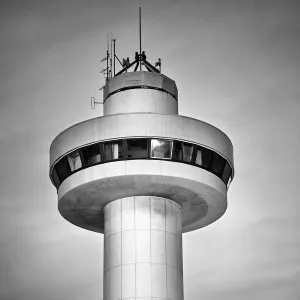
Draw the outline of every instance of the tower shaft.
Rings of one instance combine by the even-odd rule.
[[[104,300],[128,299],[132,300],[137,298],[183,300],[183,278],[182,255],[182,215],[181,206],[175,202],[165,198],[150,196],[136,196],[116,200],[107,204],[104,209],[105,222],[104,249]]]

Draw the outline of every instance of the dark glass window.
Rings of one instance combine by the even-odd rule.
[[[57,187],[55,188],[58,188],[60,184],[60,181],[58,175],[56,171],[56,170],[55,166],[52,171],[52,172],[51,176],[55,186]]]
[[[118,140],[120,141],[105,142],[103,145],[103,148],[104,160],[107,161],[121,159],[125,158],[124,157],[122,144],[122,140]]]
[[[172,147],[172,141],[166,140],[156,139],[152,139],[151,142],[151,156],[152,158],[156,158],[171,159]]]
[[[183,161],[186,162],[191,162],[192,158],[193,150],[193,145],[187,143],[183,143]]]
[[[88,146],[82,149],[82,153],[84,161],[84,163],[86,166],[90,166],[98,163],[101,162],[101,157],[99,144],[93,144],[95,145]]]
[[[212,172],[218,176],[221,177],[224,167],[226,160],[218,154],[214,152],[213,154],[211,168]]]
[[[191,162],[192,158],[193,150],[193,146],[194,145],[183,142],[175,141],[173,142],[174,146],[174,155],[173,159],[175,160],[187,162]]]
[[[147,158],[148,156],[148,152],[147,139],[128,139],[127,142],[127,156],[129,159],[132,158]]]
[[[58,161],[58,162],[55,166],[55,168],[57,172],[58,176],[60,180],[60,182],[63,182],[70,174],[70,170],[68,162],[66,157],[63,157],[62,159]]]
[[[211,159],[212,155],[212,151],[211,150],[200,147],[197,148],[195,164],[203,167],[207,169],[208,169]]]
[[[229,180],[229,178],[231,175],[231,168],[228,162],[226,162],[226,164],[224,168],[222,176],[222,180],[223,180],[225,184],[227,184]]]
[[[174,149],[173,158],[175,160],[182,161],[183,156],[182,143],[183,142],[178,141],[174,141],[173,144]]]
[[[82,163],[79,151],[77,150],[67,155],[67,160],[68,160],[71,172],[75,172],[74,171],[79,169],[82,168]]]

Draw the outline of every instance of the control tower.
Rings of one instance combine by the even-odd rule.
[[[79,227],[104,234],[104,300],[131,299],[159,299],[183,300],[182,233],[199,229],[212,223],[223,215],[227,207],[227,191],[234,174],[233,163],[233,146],[227,135],[215,127],[199,120],[178,115],[178,92],[176,84],[172,79],[162,74],[160,70],[147,61],[145,53],[140,51],[132,63],[125,61],[124,68],[116,74],[108,75],[103,91],[103,116],[92,119],[76,124],[59,134],[52,143],[50,149],[50,179],[57,189],[59,212],[66,220]],[[129,70],[135,65],[134,71]]]

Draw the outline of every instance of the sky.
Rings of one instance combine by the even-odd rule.
[[[116,39],[116,53],[120,58],[129,56],[133,60],[134,52],[138,50],[138,6],[142,5],[142,46],[150,63],[162,58],[162,72],[176,81],[179,92],[179,114],[202,120],[219,128],[229,136],[234,146],[235,177],[228,191],[228,210],[222,218],[209,226],[183,235],[184,285],[185,299],[236,300],[300,300],[300,227],[299,174],[300,82],[300,1],[281,0],[201,1],[98,1],[13,1],[1,1],[0,10],[0,300],[87,300],[102,299],[103,236],[74,226],[63,219],[57,209],[57,193],[49,178],[49,148],[52,141],[61,131],[76,123],[102,115],[101,104],[92,110],[90,106],[90,96],[102,101],[102,92],[97,91],[105,82],[100,72],[105,66],[99,61],[105,56],[107,33],[111,31]]]

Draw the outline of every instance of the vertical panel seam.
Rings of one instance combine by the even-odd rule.
[[[108,243],[109,241],[108,246],[109,250],[108,252],[109,256],[108,260],[109,264],[109,292],[108,296],[109,300],[110,300],[111,296],[111,268],[110,261],[111,257],[110,248],[111,248],[110,246],[111,240],[110,236],[111,230],[111,215],[112,205],[110,202],[109,207],[109,236]]]
[[[153,270],[152,259],[152,237],[151,239],[152,235],[152,221],[151,223],[152,215],[152,199],[150,195],[149,197],[149,204],[150,202],[149,206],[150,212],[149,211],[150,215],[150,270],[151,274],[150,278],[151,282],[151,298],[152,300],[153,290],[153,281],[152,279],[153,275],[152,268]]]
[[[123,275],[122,271],[123,269],[122,260],[123,246],[122,231],[122,219],[123,207],[122,209],[123,198],[121,198],[121,221],[120,228],[121,226],[120,230],[121,238],[120,236],[121,240],[121,254],[120,252],[121,260],[121,275],[120,273],[121,279],[121,300],[123,297],[123,293],[122,289],[123,283],[123,278],[122,274]]]
[[[168,300],[168,283],[167,278],[168,280],[167,272],[168,274],[167,269],[167,232],[166,230],[167,226],[166,228],[167,223],[166,225],[167,215],[167,201],[168,200],[164,199],[165,215],[165,258],[166,274],[166,283],[165,288],[166,286],[166,297]]]
[[[179,300],[184,300],[179,298],[178,292],[180,283],[178,279],[179,273],[178,271],[179,267],[179,263],[178,259],[179,255],[178,250],[178,245],[177,245],[176,250],[176,254],[177,260],[176,258],[177,264],[177,274],[176,279],[177,283],[176,288],[176,299]],[[175,214],[174,212],[175,218],[176,234],[176,242],[179,239],[178,234],[178,208],[179,207],[175,206]],[[177,244],[179,243],[175,243]]]
[[[135,198],[137,197],[133,197],[134,199],[134,248],[135,254],[134,252],[135,258],[135,298],[137,298],[137,286],[136,288],[137,282],[136,284],[137,278],[137,267],[136,252],[137,252],[136,249],[137,245],[136,247],[136,200]]]

